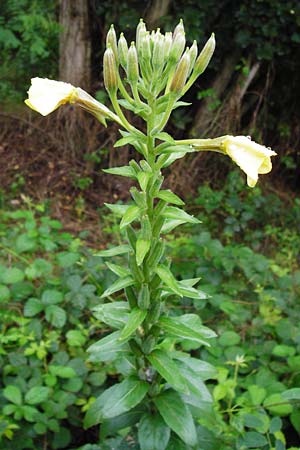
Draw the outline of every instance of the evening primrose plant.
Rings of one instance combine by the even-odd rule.
[[[160,30],[149,32],[141,19],[136,30],[136,41],[128,45],[122,32],[118,41],[113,25],[107,35],[103,70],[105,87],[109,95],[114,112],[79,88],[63,82],[33,77],[26,104],[45,116],[67,102],[79,106],[92,114],[103,124],[109,119],[119,124],[121,137],[114,146],[132,145],[140,156],[125,166],[106,169],[106,173],[127,177],[135,182],[130,191],[132,201],[131,205],[105,204],[120,220],[120,230],[126,235],[126,243],[97,253],[104,258],[116,258],[115,262],[107,262],[107,266],[116,276],[116,280],[102,293],[100,305],[93,309],[95,317],[115,330],[88,347],[91,363],[112,362],[122,375],[121,380],[100,394],[88,410],[84,421],[86,429],[101,422],[101,438],[122,429],[134,426],[141,450],[159,450],[181,448],[196,448],[199,441],[196,424],[199,417],[208,414],[212,406],[212,397],[204,382],[216,375],[215,367],[182,351],[180,344],[187,341],[193,343],[193,348],[210,345],[210,340],[217,335],[204,325],[197,314],[184,314],[176,317],[167,307],[173,296],[190,298],[200,301],[207,295],[196,287],[200,279],[177,280],[172,272],[170,260],[166,257],[164,236],[178,226],[187,223],[200,223],[197,219],[182,209],[184,202],[170,190],[163,188],[163,169],[188,153],[204,151],[214,151],[230,157],[246,173],[249,186],[254,187],[260,174],[270,173],[273,151],[242,136],[224,136],[212,139],[189,139],[176,141],[164,130],[173,110],[188,104],[180,100],[206,68],[215,50],[215,38],[213,33],[199,55],[196,41],[187,48],[183,23],[178,24],[173,32],[162,34]],[[124,110],[129,110],[142,119],[146,125],[140,130],[130,122]],[[126,256],[126,265],[117,262]]]

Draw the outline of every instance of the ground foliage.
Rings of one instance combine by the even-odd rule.
[[[206,186],[201,189],[191,208],[203,221],[202,225],[186,228],[184,235],[178,232],[168,243],[170,253],[174,256],[174,269],[179,278],[201,277],[201,288],[211,296],[206,300],[191,300],[184,298],[179,304],[171,300],[169,305],[175,315],[183,313],[200,313],[204,324],[214,329],[219,335],[210,348],[185,340],[180,343],[182,350],[192,350],[192,355],[218,366],[218,371],[207,384],[214,399],[214,408],[198,422],[199,449],[207,450],[261,448],[285,449],[299,446],[300,408],[299,376],[300,314],[299,301],[300,287],[297,201],[291,201],[289,206],[272,194],[263,196],[259,188],[245,190],[241,176],[233,171],[221,192]],[[101,450],[136,448],[136,430],[128,428],[129,423],[114,423],[114,430],[101,428],[101,444],[97,427],[87,432],[81,429],[84,413],[95,397],[116,382],[116,373],[128,370],[121,357],[113,364],[88,362],[85,348],[111,331],[92,316],[90,310],[100,302],[99,297],[114,280],[103,261],[88,244],[88,233],[82,231],[76,238],[64,230],[60,222],[50,217],[45,203],[32,205],[27,198],[27,209],[1,209],[0,249],[1,277],[0,283],[1,347],[0,448],[20,450],[32,448]],[[112,218],[106,217],[105,228],[110,240],[120,241]],[[174,437],[168,448],[178,449],[179,444]]]

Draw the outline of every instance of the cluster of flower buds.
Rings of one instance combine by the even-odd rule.
[[[213,54],[215,47],[215,39],[213,33],[199,55],[196,40],[189,49],[186,45],[186,41],[184,27],[182,19],[172,32],[161,33],[160,29],[151,32],[147,31],[145,24],[141,18],[136,30],[136,42],[128,44],[122,32],[118,41],[113,25],[108,32],[106,42],[107,48],[104,55],[104,78],[105,86],[109,93],[116,91],[120,86],[119,70],[121,66],[125,72],[125,76],[133,91],[137,88],[144,98],[157,95],[164,90],[165,93],[172,92],[178,97],[184,94],[197,78],[206,68]]]

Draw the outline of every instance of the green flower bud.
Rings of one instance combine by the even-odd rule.
[[[152,66],[154,71],[158,71],[163,68],[164,60],[164,52],[165,54],[164,45],[164,36],[158,31],[155,36],[154,41],[153,51],[152,58]]]
[[[173,37],[172,39],[172,34],[171,32],[167,32],[165,33],[164,46],[164,56],[165,60],[167,60],[169,56],[171,47],[172,45]]]
[[[144,62],[148,61],[150,63],[152,55],[151,51],[151,47],[150,40],[151,42],[150,34],[148,31],[143,37],[141,41],[141,57]]]
[[[197,57],[198,51],[197,43],[195,39],[189,51],[190,61],[190,67],[188,76],[191,73],[194,67],[195,62]]]
[[[108,49],[109,45],[112,49],[115,57],[116,63],[117,65],[118,63],[118,50],[116,33],[114,27],[114,25],[111,25],[106,37],[106,45]]]
[[[104,54],[103,63],[103,71],[104,81],[105,87],[108,92],[116,92],[118,87],[117,72],[117,68],[115,56],[113,50],[110,45],[109,45]]]
[[[176,35],[182,33],[184,34],[185,32],[184,28],[183,21],[181,18],[179,22],[177,25],[174,30],[173,35],[173,39],[175,39]]]
[[[190,67],[190,60],[189,51],[186,51],[180,60],[175,71],[170,87],[170,92],[173,92],[177,94],[180,94],[182,90],[185,85],[188,75]]]
[[[139,73],[138,58],[136,48],[134,42],[132,42],[130,47],[128,51],[127,62],[127,77],[129,82],[133,84],[137,83],[137,82],[139,78]]]
[[[146,26],[142,19],[140,19],[140,21],[137,27],[136,32],[136,46],[139,53],[141,50],[141,42],[143,38],[147,32]]]
[[[213,32],[211,36],[209,39],[202,50],[195,63],[194,70],[194,72],[197,76],[203,73],[208,65],[214,52],[216,43],[214,34]]]
[[[177,33],[177,34],[173,40],[170,51],[169,58],[172,62],[176,62],[179,61],[180,57],[181,57],[185,47],[186,42],[185,35],[184,33]]]
[[[127,63],[128,49],[128,45],[123,33],[121,33],[120,36],[118,43],[118,51],[120,63],[124,69],[125,71],[127,68]]]

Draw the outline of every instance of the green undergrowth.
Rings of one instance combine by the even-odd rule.
[[[207,386],[214,399],[214,406],[208,415],[205,400],[209,395],[203,386],[203,398],[189,407],[207,411],[197,425],[199,443],[196,450],[297,449],[300,445],[300,303],[299,238],[297,228],[299,221],[299,202],[290,200],[288,205],[273,194],[262,195],[260,189],[249,190],[241,189],[241,178],[233,172],[220,192],[203,185],[191,208],[204,223],[184,230],[184,235],[178,231],[167,244],[174,259],[173,268],[179,278],[201,278],[200,288],[210,296],[203,300],[182,299],[180,303],[171,298],[169,305],[174,316],[184,313],[201,314],[202,321],[220,336],[213,339],[210,348],[185,339],[176,346],[176,350],[191,350],[192,355],[219,367],[216,374],[207,373]],[[75,237],[64,231],[60,222],[51,218],[40,207],[32,207],[25,210],[1,210],[0,241],[0,448],[5,450],[40,449],[106,450],[138,449],[133,413],[131,422],[116,418],[110,427],[96,427],[84,432],[82,425],[84,414],[95,398],[117,380],[117,373],[130,373],[129,362],[120,356],[114,363],[89,363],[85,349],[111,331],[108,326],[98,321],[91,313],[93,307],[104,301],[100,296],[115,279],[100,256],[85,243],[86,233]],[[113,220],[107,215],[103,228],[118,243],[118,237]],[[167,450],[192,450],[173,439]],[[107,301],[123,300],[120,296],[112,295]],[[175,343],[169,341],[168,350],[175,351]]]

